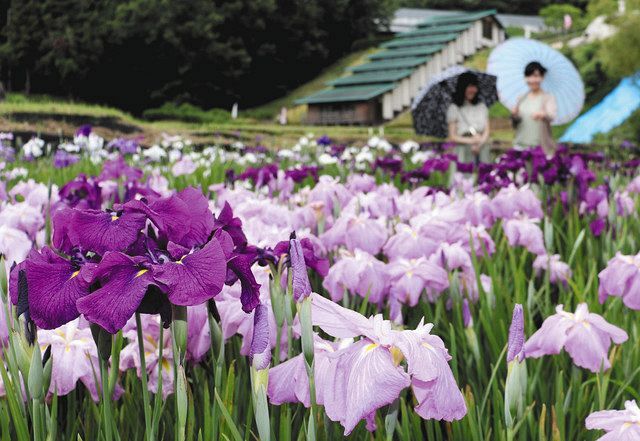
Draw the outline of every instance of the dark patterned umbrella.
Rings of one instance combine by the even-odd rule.
[[[415,98],[412,105],[412,114],[414,128],[417,134],[427,135],[445,139],[448,134],[448,126],[446,120],[447,107],[452,103],[457,81],[459,75],[465,72],[472,72],[478,76],[479,99],[489,107],[498,101],[495,76],[466,68],[462,66],[452,66],[434,77],[424,86]]]

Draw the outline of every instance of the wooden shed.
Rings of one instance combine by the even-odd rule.
[[[495,46],[505,39],[505,31],[495,17],[495,9],[470,13],[460,13],[431,17],[410,31],[398,34],[392,39],[382,44],[379,51],[371,55],[366,63],[350,68],[347,75],[326,83],[331,87],[296,101],[297,104],[308,104],[306,122],[310,124],[347,125],[375,125],[391,119],[408,108],[422,86],[434,75],[453,65],[458,64],[482,48]]]

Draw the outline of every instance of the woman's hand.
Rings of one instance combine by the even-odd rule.
[[[532,114],[532,118],[535,120],[542,120],[546,118],[547,116],[545,112],[541,111],[537,111]]]

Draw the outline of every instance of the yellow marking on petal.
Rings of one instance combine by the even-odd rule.
[[[147,272],[148,272],[148,269],[143,269],[139,271],[138,271],[135,276],[135,278],[137,278],[141,276]]]
[[[622,426],[622,430],[625,430],[632,426],[632,423],[628,422],[625,422]]]
[[[65,352],[68,352],[66,353],[70,352],[70,347],[71,346],[67,345],[65,347]]]
[[[112,214],[111,219],[112,222],[117,220],[118,218],[119,220],[119,216],[115,215],[113,215]]]
[[[421,343],[422,346],[430,350],[433,350],[434,348],[433,346],[425,342]]]
[[[163,369],[168,371],[169,369],[170,371],[170,366],[169,361],[165,358],[163,356],[162,365]]]
[[[378,344],[372,343],[364,347],[366,353],[378,347]]]
[[[398,348],[394,346],[395,347],[391,347],[390,352],[391,352],[394,365],[397,366],[403,361],[404,357],[403,353]]]
[[[70,280],[74,278],[79,275],[80,270],[76,270],[78,271],[73,272],[70,278],[68,279]]]

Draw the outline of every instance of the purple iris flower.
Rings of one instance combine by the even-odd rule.
[[[137,181],[144,175],[142,170],[128,165],[122,156],[118,156],[118,158],[113,160],[107,161],[104,163],[103,168],[99,176],[99,180],[103,181],[106,180],[111,180],[118,181],[121,179],[127,183]]]
[[[318,256],[312,242],[309,238],[303,238],[301,239],[297,239],[300,245],[304,259],[304,263],[306,267],[310,268],[323,278],[326,277],[329,271],[329,263],[328,259]],[[289,252],[290,242],[285,241],[281,241],[273,248],[273,254],[276,260],[279,260],[283,256]]]
[[[92,131],[92,127],[89,123],[81,126],[76,130],[75,136],[83,136],[87,137]]]
[[[1,160],[9,162],[13,162],[15,159],[15,150],[11,145],[10,143],[3,142],[3,141],[0,137],[0,160]]]
[[[290,178],[296,183],[301,183],[306,179],[311,177],[315,183],[318,179],[319,167],[315,166],[304,166],[298,166],[294,168],[289,169],[285,171],[285,177]]]
[[[592,233],[595,237],[599,237],[606,228],[606,220],[601,218],[597,218],[590,223],[589,226]]]
[[[319,145],[327,146],[332,144],[332,140],[330,139],[328,135],[324,135],[322,136],[316,140],[316,143]]]
[[[39,252],[34,250],[30,254],[24,266],[28,290],[28,299],[30,316],[37,326],[44,329],[53,329],[63,325],[78,317],[79,313],[76,307],[76,301],[89,294],[89,288],[93,278],[94,264],[80,265],[59,256],[50,247],[45,247]],[[18,304],[19,299],[12,299],[14,304]],[[20,268],[14,269],[19,274]]]
[[[102,201],[101,196],[101,190],[98,184],[93,178],[89,178],[84,174],[79,174],[76,178],[68,182],[60,189],[59,194],[60,200],[70,207],[100,209]]]
[[[109,142],[107,146],[108,148],[112,148],[118,150],[122,155],[133,154],[137,153],[140,143],[144,138],[143,136],[139,136],[132,138],[116,138]]]
[[[76,163],[80,160],[80,156],[64,151],[66,150],[57,150],[54,156],[53,160],[55,168],[65,168],[71,165]]]
[[[13,270],[26,273],[28,310],[34,322],[41,328],[51,329],[73,320],[81,313],[90,321],[113,333],[122,328],[136,311],[154,313],[166,311],[166,304],[189,306],[202,304],[219,293],[228,277],[228,270],[242,281],[243,293],[243,309],[249,313],[259,302],[257,298],[259,287],[251,273],[252,255],[239,254],[234,248],[231,237],[220,228],[214,233],[214,218],[203,195],[193,188],[187,188],[180,193],[148,203],[143,200],[134,200],[112,211],[83,210],[66,208],[58,211],[53,217],[54,245],[72,257],[65,259],[46,246],[40,253],[33,251],[24,266]],[[12,292],[18,292],[19,277],[12,272]],[[19,303],[20,299],[12,295],[12,302]]]
[[[101,211],[88,209],[84,210],[65,208],[56,212],[53,218],[54,222],[54,244],[57,248],[67,252],[75,247],[102,255],[109,251],[124,251],[138,240],[140,232],[146,224],[146,218],[143,213],[127,210],[115,211],[111,210]]]
[[[380,169],[393,175],[397,174],[401,172],[403,163],[402,159],[396,156],[391,156],[389,157],[380,157],[376,159],[372,166],[374,172],[379,169]]]
[[[224,206],[219,215],[214,219],[214,229],[221,229],[228,233],[236,247],[245,247],[247,244],[247,239],[242,229],[242,221],[233,215],[233,211],[228,202],[225,202]]]
[[[214,229],[214,218],[208,206],[208,202],[201,192],[192,187],[188,187],[177,194],[164,198],[157,199],[149,203],[139,200],[128,201],[124,206],[125,211],[144,213],[159,230],[161,240],[171,242],[189,248],[204,244]]]

